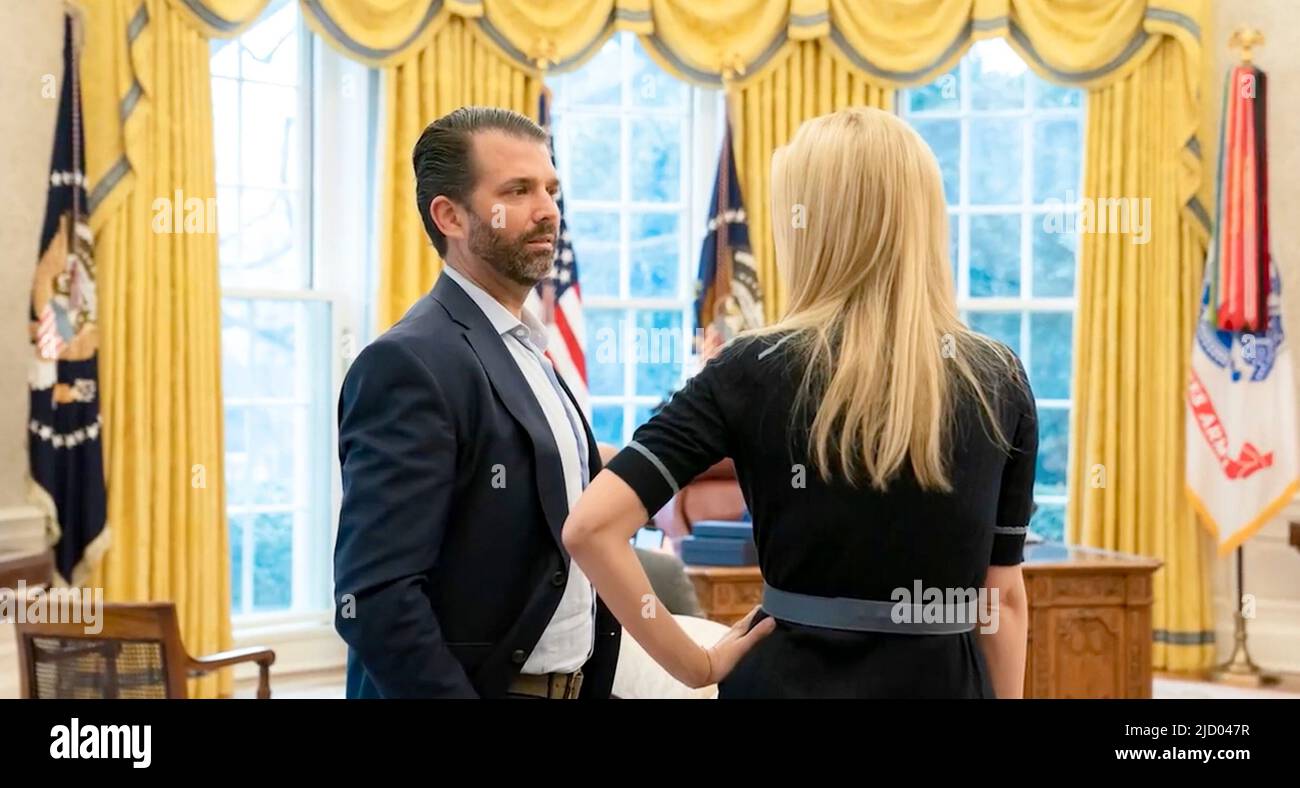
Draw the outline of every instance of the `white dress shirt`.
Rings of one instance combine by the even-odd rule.
[[[571,510],[583,490],[582,457],[586,449],[579,447],[574,425],[584,441],[583,417],[567,396],[563,396],[550,381],[546,369],[552,365],[544,355],[548,336],[545,327],[524,306],[521,321],[493,297],[449,264],[442,268],[449,278],[463,289],[487,317],[501,338],[527,382],[547,421],[560,454],[568,505]],[[525,675],[576,671],[588,660],[594,648],[595,626],[595,592],[576,562],[570,562],[566,586],[558,608],[521,670]]]

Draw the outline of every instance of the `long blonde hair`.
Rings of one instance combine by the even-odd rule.
[[[947,465],[957,396],[970,393],[981,405],[987,433],[1004,449],[1006,444],[987,383],[1017,372],[1019,364],[1005,347],[966,329],[957,310],[948,254],[948,222],[939,167],[930,149],[916,132],[892,114],[871,108],[851,108],[804,122],[788,145],[777,150],[772,161],[771,206],[778,268],[787,285],[787,309],[778,323],[750,333],[792,332],[786,339],[806,369],[794,414],[815,408],[808,453],[825,481],[836,469],[853,485],[865,475],[875,489],[884,490],[907,461],[923,489],[951,491]]]

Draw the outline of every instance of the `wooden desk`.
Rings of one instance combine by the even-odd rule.
[[[1151,627],[1152,573],[1161,566],[1160,560],[1053,543],[1027,545],[1024,572],[1030,613],[1025,696],[1032,698],[1150,698],[1152,690]],[[729,626],[762,601],[762,579],[757,567],[686,567],[706,616]]]
[[[23,553],[7,550],[0,550],[0,588],[15,589],[21,580],[27,586],[43,585],[48,586],[52,583],[54,567],[51,554],[47,551],[35,553]]]

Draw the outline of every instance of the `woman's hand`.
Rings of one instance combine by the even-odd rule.
[[[695,688],[717,684],[727,676],[744,656],[760,641],[775,629],[775,619],[768,617],[750,630],[750,623],[761,607],[756,605],[746,616],[739,621],[716,643],[711,647],[703,650],[708,661],[708,674]]]

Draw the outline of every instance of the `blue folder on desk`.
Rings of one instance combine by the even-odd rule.
[[[686,565],[751,566],[758,563],[756,549],[753,539],[753,523],[749,521],[723,521],[710,520],[693,523],[691,535],[681,541],[681,558]]]

